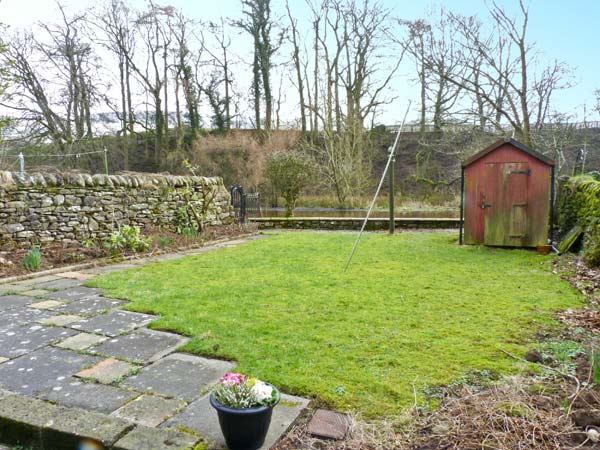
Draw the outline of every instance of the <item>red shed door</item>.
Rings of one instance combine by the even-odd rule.
[[[528,239],[527,213],[528,203],[528,182],[530,175],[529,163],[487,163],[486,168],[486,175],[482,207],[484,211],[484,244],[495,246],[518,246],[525,245]]]

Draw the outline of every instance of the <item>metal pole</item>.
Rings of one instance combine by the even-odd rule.
[[[394,201],[395,200],[394,171],[395,155],[392,153],[393,149],[391,146],[389,150],[392,155],[391,162],[389,170],[389,217],[389,233],[394,235],[395,229],[395,224]]]
[[[344,268],[344,272],[346,272],[352,259],[364,230],[370,214],[372,210],[379,193],[388,170],[398,142],[399,138],[404,126],[411,105],[411,101],[409,101],[402,123],[398,131],[384,170],[378,186],[365,218],[362,225],[359,233],[355,241],[352,249],[348,259]]]
[[[25,165],[24,156],[22,152],[20,152],[18,156],[19,160],[20,168],[20,175],[23,176],[24,174],[25,169]]]
[[[461,189],[460,206],[459,239],[459,245],[463,245],[463,233],[464,225],[463,227],[464,215],[464,167],[462,167],[461,170]]]
[[[108,169],[108,165],[107,150],[105,145],[104,147],[104,158],[105,170],[105,174],[107,175],[109,174]]]

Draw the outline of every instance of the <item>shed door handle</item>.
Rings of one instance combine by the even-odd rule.
[[[484,202],[483,202],[481,206],[482,208],[483,209],[484,209],[492,207],[492,204]]]

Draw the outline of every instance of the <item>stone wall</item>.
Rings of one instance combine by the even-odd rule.
[[[143,227],[149,225],[173,227],[177,210],[185,203],[181,193],[190,189],[202,196],[204,192],[214,194],[214,203],[210,210],[209,222],[213,225],[230,223],[233,217],[229,194],[220,177],[173,176],[148,174],[136,175],[43,174],[37,173],[21,175],[14,172],[0,171],[0,242],[14,241],[23,244],[40,243],[56,241],[81,241],[88,238],[100,238],[109,234],[121,224],[136,225]]]

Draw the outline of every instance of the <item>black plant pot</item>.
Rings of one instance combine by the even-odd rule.
[[[231,408],[221,404],[215,399],[212,393],[210,397],[210,404],[216,409],[221,429],[226,442],[227,447],[231,450],[257,450],[263,445],[270,425],[273,407],[279,402],[280,396],[277,390],[277,401],[271,406],[263,406],[240,409]]]

